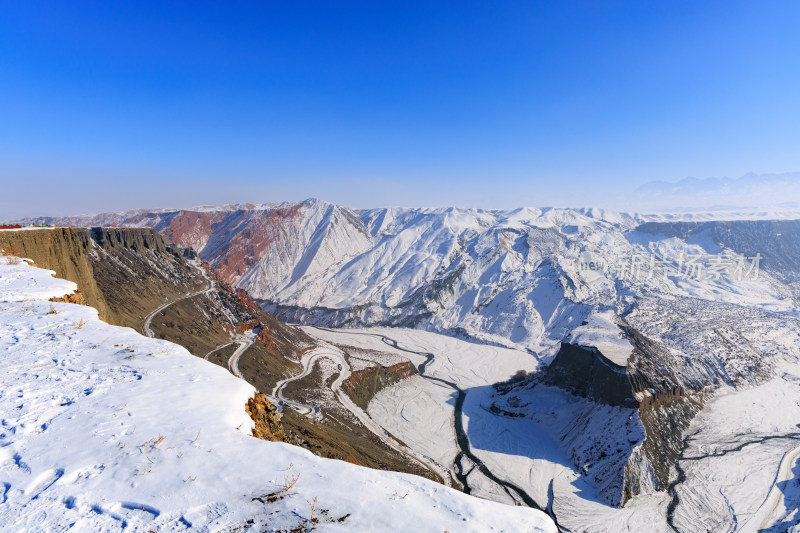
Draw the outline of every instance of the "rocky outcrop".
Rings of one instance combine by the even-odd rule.
[[[76,304],[81,305],[88,305],[80,290],[76,290],[74,293],[66,295],[62,297],[55,297],[50,299],[49,301],[54,302],[59,302]]]
[[[181,256],[179,248],[156,232],[145,228],[107,228],[95,227],[90,229],[91,236],[96,245],[102,249],[108,251],[126,250],[134,252],[151,252],[157,255],[169,254],[177,258]]]
[[[281,417],[275,406],[267,400],[266,396],[262,393],[256,393],[253,398],[249,399],[246,405],[246,411],[253,420],[255,425],[252,430],[252,435],[257,438],[270,441],[275,441],[290,442],[281,423]]]

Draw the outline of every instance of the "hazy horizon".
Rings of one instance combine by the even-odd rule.
[[[231,197],[231,201],[189,202],[179,194],[172,203],[151,204],[146,202],[136,205],[127,202],[128,207],[113,208],[113,203],[102,206],[98,209],[75,210],[71,203],[63,204],[54,209],[0,219],[0,222],[35,218],[86,215],[137,210],[184,209],[249,204],[297,203],[314,198],[324,201],[356,209],[395,207],[404,208],[465,208],[506,210],[525,207],[538,208],[597,208],[620,212],[645,214],[766,210],[800,212],[800,202],[789,198],[800,198],[800,173],[787,173],[767,176],[750,174],[737,179],[723,178],[688,178],[675,182],[648,182],[629,192],[630,204],[639,208],[614,207],[596,204],[513,204],[497,206],[482,204],[418,204],[404,203],[355,205],[346,199],[339,201],[320,195],[290,198],[240,198]],[[764,194],[752,193],[752,182],[761,180],[782,184],[781,190],[767,189]],[[687,185],[693,187],[692,194],[686,194]]]
[[[663,4],[628,2],[607,6],[590,3],[402,3],[208,5],[182,10],[161,3],[66,5],[55,2],[12,4],[0,19],[0,52],[5,60],[0,76],[0,108],[5,126],[0,130],[0,219],[172,206],[301,200],[312,196],[354,207],[402,205],[507,208],[522,206],[580,206],[639,212],[701,205],[681,184],[688,177],[728,176],[728,186],[751,172],[766,176],[800,171],[800,100],[796,96],[800,42],[794,23],[800,15],[800,4],[783,0],[760,5],[741,1]],[[794,184],[753,195],[752,186],[731,193],[722,186],[721,194],[704,192],[707,206],[746,202],[799,202],[800,192]],[[640,190],[655,181],[676,184],[647,195]]]

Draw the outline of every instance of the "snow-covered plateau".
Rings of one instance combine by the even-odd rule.
[[[415,476],[373,470],[319,457],[292,445],[262,441],[249,435],[254,424],[243,408],[255,391],[252,386],[172,343],[142,336],[131,329],[101,323],[94,308],[46,300],[72,293],[77,286],[16,258],[0,257],[0,350],[3,365],[0,384],[0,527],[4,531],[307,531],[460,531],[555,532],[555,527],[544,513],[524,507],[513,507],[472,497]]]

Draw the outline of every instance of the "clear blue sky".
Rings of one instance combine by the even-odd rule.
[[[628,192],[647,181],[800,170],[800,2],[640,0],[624,2],[194,2],[6,2],[0,14],[0,182],[0,217],[244,201],[294,200],[314,196],[357,207],[405,204],[504,207],[523,205],[618,205]]]

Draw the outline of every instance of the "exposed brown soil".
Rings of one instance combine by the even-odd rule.
[[[255,343],[239,357],[238,367],[244,379],[263,392],[271,392],[277,383],[279,381],[301,372],[300,364],[271,350],[259,343]],[[228,365],[226,360],[223,366]]]
[[[235,352],[239,345],[234,344],[232,345],[223,347],[215,351],[209,356],[207,360],[212,363],[227,368],[227,363],[231,355]]]
[[[71,303],[81,305],[88,305],[80,290],[76,290],[74,293],[66,295],[62,297],[53,297],[48,301],[54,302],[58,302]]]
[[[221,320],[230,324],[229,319],[220,313],[219,304],[204,295],[200,295],[193,298],[181,300],[169,306],[163,311],[155,315],[150,323],[150,327],[156,337],[168,340],[187,348],[192,354],[202,357],[215,348],[231,341],[230,335],[226,334]]]

